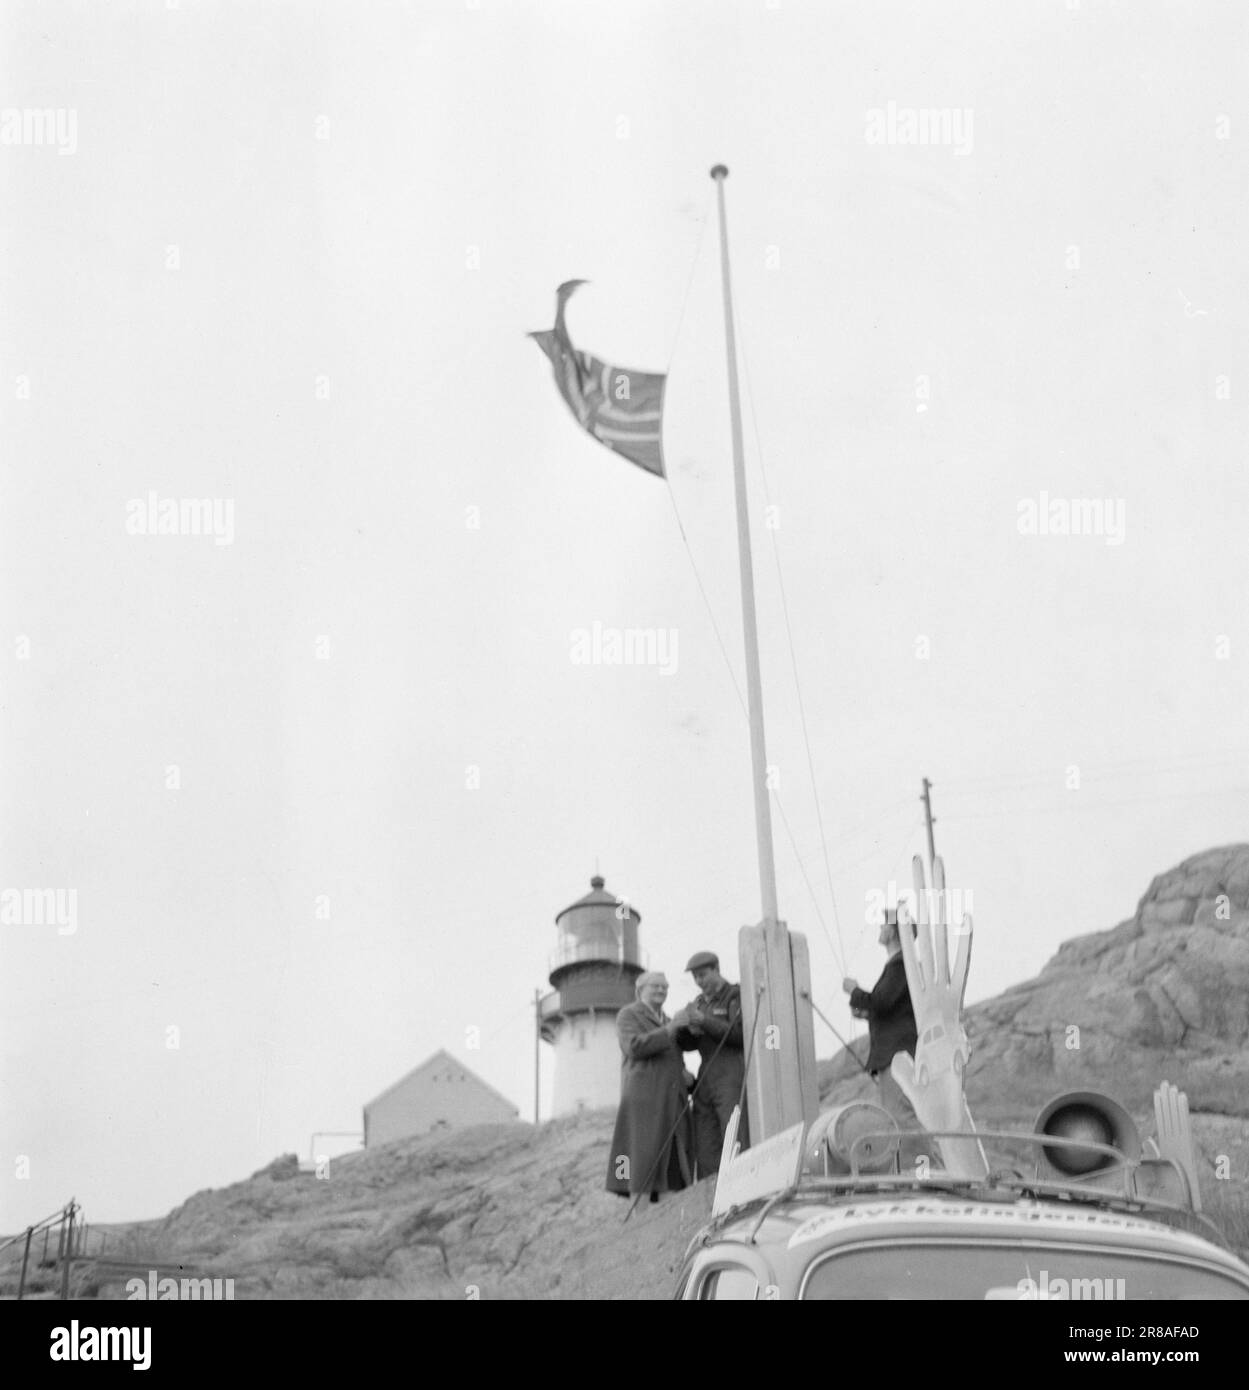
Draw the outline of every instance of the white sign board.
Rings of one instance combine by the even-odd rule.
[[[799,1123],[733,1156],[739,1115],[735,1109],[730,1122],[711,1212],[716,1215],[756,1198],[777,1193],[795,1184],[800,1174],[804,1155],[805,1124]]]

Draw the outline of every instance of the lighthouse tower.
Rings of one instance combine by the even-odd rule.
[[[603,877],[591,878],[591,891],[556,916],[558,942],[549,977],[552,991],[539,1001],[542,1036],[556,1051],[552,1116],[557,1117],[591,1109],[614,1106],[619,1102],[621,1057],[614,1020],[620,1008],[635,1001],[635,980],[642,971],[638,940],[640,915],[629,905],[605,890]]]

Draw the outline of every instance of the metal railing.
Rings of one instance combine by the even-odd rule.
[[[586,939],[568,939],[562,942],[548,958],[548,968],[550,972],[575,964],[583,963],[604,962],[615,965],[642,965],[641,953],[637,952],[631,956],[622,941],[604,935]]]
[[[91,1228],[81,1217],[82,1209],[74,1198],[63,1208],[30,1225],[23,1231],[0,1244],[0,1254],[21,1244],[21,1264],[16,1299],[21,1302],[25,1296],[30,1269],[32,1245],[40,1232],[43,1236],[42,1249],[36,1256],[36,1269],[52,1267],[59,1276],[59,1299],[68,1300],[71,1271],[74,1259],[87,1258],[90,1248]],[[50,1237],[55,1230],[57,1237],[56,1247],[49,1259]],[[97,1253],[104,1248],[106,1233],[100,1231]]]

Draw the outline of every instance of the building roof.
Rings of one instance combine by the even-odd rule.
[[[641,915],[630,902],[604,890],[605,879],[596,874],[591,878],[591,891],[558,913],[555,918],[557,924],[566,914],[574,909],[591,906],[610,906],[614,908],[623,903],[629,913],[637,922],[641,922]]]
[[[488,1092],[519,1116],[519,1107],[478,1075],[462,1062],[444,1049],[440,1049],[404,1075],[364,1105],[364,1110],[367,1111],[414,1077],[441,1062],[449,1062],[464,1072],[468,1078],[483,1090]]]

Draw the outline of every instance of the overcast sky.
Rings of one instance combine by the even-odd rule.
[[[739,326],[781,915],[810,940],[818,1004],[848,1034],[842,968],[871,983],[882,960],[864,905],[924,847],[920,778],[929,777],[950,884],[975,894],[972,1001],[1033,975],[1063,940],[1127,918],[1152,877],[1199,849],[1249,838],[1247,173],[1249,16],[1240,3],[637,3],[7,4],[0,19],[1,877],[5,889],[60,888],[74,922],[0,925],[0,1229],[12,1230],[77,1197],[93,1221],[156,1217],[197,1190],[239,1179],[322,1130],[359,1130],[363,1103],[443,1046],[532,1114],[532,990],[546,985],[556,912],[587,890],[595,868],[642,913],[641,946],[686,1002],[688,954],[710,947],[736,979],[736,930],[760,917],[744,683],[712,163],[724,161]],[[558,282],[588,278],[567,312],[576,345],[628,367],[669,372],[664,434],[671,486],[612,455],[576,428],[528,331],[551,326]],[[575,663],[574,634],[597,623],[675,640],[667,667]],[[144,535],[149,497],[216,499],[218,534]],[[1101,535],[1022,534],[1044,504],[1103,503]],[[936,143],[916,144],[918,111],[945,112]],[[21,113],[60,111],[52,144]]]

